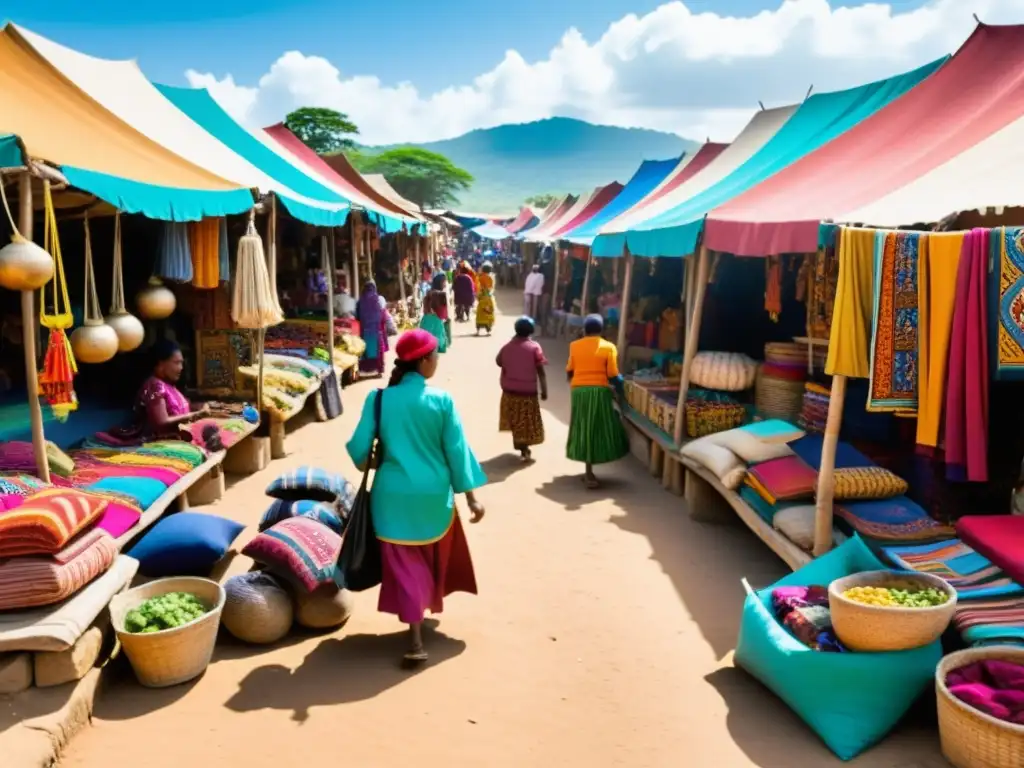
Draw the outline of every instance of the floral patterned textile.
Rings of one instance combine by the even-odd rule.
[[[918,402],[918,373],[919,303],[918,280],[920,259],[928,241],[916,232],[877,232],[875,250],[876,268],[873,339],[871,353],[870,391],[867,407],[869,411],[916,413]]]

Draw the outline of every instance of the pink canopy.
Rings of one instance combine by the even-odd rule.
[[[615,198],[623,190],[623,185],[618,182],[612,182],[604,187],[596,189],[583,208],[576,215],[560,224],[555,230],[549,233],[548,237],[553,240],[564,234],[569,232],[588,221]]]
[[[978,26],[957,53],[939,70],[898,99],[827,144],[708,214],[704,243],[712,250],[751,256],[815,251],[818,245],[818,228],[820,221],[852,221],[847,216],[909,184],[969,150],[1024,116],[1024,26]]]

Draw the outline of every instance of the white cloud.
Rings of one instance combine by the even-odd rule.
[[[800,101],[811,84],[819,91],[847,87],[910,69],[954,50],[974,29],[973,12],[988,23],[1024,22],[1024,0],[931,0],[910,11],[883,1],[836,8],[829,0],[783,0],[772,8],[744,18],[692,12],[684,1],[670,2],[642,17],[631,14],[612,24],[596,42],[589,42],[575,28],[567,31],[545,60],[528,63],[513,49],[492,69],[466,84],[423,95],[411,83],[385,84],[374,76],[343,74],[325,58],[289,51],[281,56],[255,86],[238,85],[230,74],[222,78],[189,70],[186,74],[192,86],[205,87],[235,117],[256,128],[278,121],[290,110],[300,106],[326,106],[345,112],[361,127],[363,141],[374,143],[434,140],[456,136],[468,130],[559,115],[577,117],[604,124],[658,128],[696,139],[730,140],[761,101],[770,106]]]

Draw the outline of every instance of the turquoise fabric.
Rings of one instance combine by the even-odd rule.
[[[839,758],[849,760],[879,741],[887,734],[923,692],[933,684],[935,669],[943,654],[940,641],[910,651],[877,653],[828,653],[811,650],[796,639],[774,617],[771,602],[772,589],[783,586],[829,585],[835,579],[863,571],[884,569],[883,565],[859,538],[854,538],[767,588],[746,597],[735,656],[736,663],[773,691],[803,719]]]
[[[374,401],[383,394],[380,433],[383,446],[383,459],[373,478],[371,501],[374,526],[379,539],[398,544],[425,544],[442,539],[453,521],[454,494],[467,492],[486,484],[487,478],[466,440],[462,424],[449,393],[430,386],[420,374],[406,374],[400,384],[378,391],[366,399],[358,426],[347,446],[348,453],[357,466],[363,465],[369,455],[375,430]]]
[[[798,427],[782,419],[771,419],[763,421],[756,422],[737,428],[740,430],[746,432],[763,441],[780,442],[790,442],[804,436],[805,431]]]
[[[240,156],[288,189],[309,199],[332,206],[332,210],[320,209],[280,196],[281,200],[291,215],[307,223],[319,226],[340,226],[345,223],[350,201],[321,183],[255,137],[228,115],[205,89],[195,89],[153,84],[163,95],[196,123]]]
[[[446,353],[448,346],[447,333],[443,322],[436,314],[424,314],[419,324],[420,328],[429,332],[438,340],[438,353]]]
[[[599,236],[593,243],[593,255],[601,257],[619,257],[626,245],[633,255],[645,257],[683,257],[694,252],[707,214],[839,136],[898,98],[930,75],[946,61],[946,57],[911,71],[891,78],[842,91],[811,95],[767,143],[736,170],[713,186],[627,232]]]
[[[147,510],[166,491],[168,486],[154,478],[135,476],[110,476],[102,479],[95,483],[86,486],[86,490],[107,491],[124,494],[135,499],[142,510]]]
[[[246,212],[252,208],[254,203],[251,191],[247,189],[220,191],[199,190],[160,186],[66,165],[62,165],[61,170],[71,185],[92,194],[125,213],[141,214],[150,219],[181,222],[196,221],[206,217],[219,217]]]
[[[674,158],[669,160],[643,162],[620,193],[590,219],[564,235],[562,239],[575,243],[590,244],[598,234],[600,229],[617,217],[631,208],[657,187],[678,165],[682,158]]]
[[[12,168],[25,165],[25,163],[22,151],[16,136],[12,134],[0,134],[0,168]]]

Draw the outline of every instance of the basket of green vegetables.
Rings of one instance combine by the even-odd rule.
[[[213,654],[226,593],[218,583],[207,579],[191,577],[174,577],[154,581],[115,596],[110,603],[111,618],[119,640],[140,683],[147,687],[157,688],[173,686],[196,678],[205,671]]]

